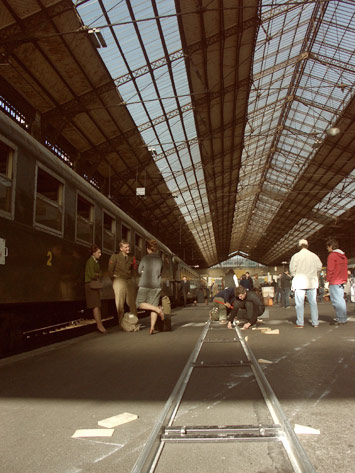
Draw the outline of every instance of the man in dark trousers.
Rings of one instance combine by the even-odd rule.
[[[236,299],[233,305],[233,308],[228,318],[228,328],[232,329],[233,327],[232,323],[235,317],[237,317],[238,313],[240,309],[244,309],[243,314],[241,318],[247,320],[243,325],[242,330],[250,329],[249,328],[256,323],[258,317],[264,313],[265,309],[264,303],[261,299],[256,293],[252,291],[248,291],[243,287],[239,286],[239,287],[235,289],[235,295]]]
[[[287,270],[282,273],[280,280],[281,286],[281,305],[286,309],[290,308],[290,302],[289,300],[291,288],[291,283],[292,279]]]
[[[187,304],[187,297],[189,293],[190,295],[190,283],[185,276],[184,276],[182,280],[181,287],[184,303],[184,308]]]
[[[251,277],[249,272],[247,272],[245,273],[247,282],[247,288],[249,291],[253,290],[253,281]]]

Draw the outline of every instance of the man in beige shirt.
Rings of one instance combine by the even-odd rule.
[[[112,255],[109,261],[108,272],[110,277],[113,281],[113,288],[115,295],[115,300],[118,317],[118,323],[120,325],[124,312],[124,305],[126,301],[131,313],[137,315],[135,300],[136,298],[136,290],[133,277],[136,264],[134,256],[129,255],[130,247],[129,242],[122,240],[119,245],[120,252]]]

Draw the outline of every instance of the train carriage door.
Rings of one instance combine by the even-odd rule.
[[[165,295],[168,295],[169,297],[173,295],[173,291],[172,274],[170,266],[170,259],[167,254],[165,254],[162,250],[160,253],[163,263],[161,281],[162,279],[162,288],[164,291]]]
[[[143,239],[140,235],[136,233],[135,236],[135,243],[134,254],[138,263],[139,263],[143,255],[143,244],[144,240]]]
[[[10,147],[1,139],[0,144],[0,215],[12,218],[14,211],[14,159],[15,151]]]
[[[131,230],[123,224],[122,223],[121,230],[121,240],[126,241],[131,245],[132,244],[131,239]]]
[[[82,242],[93,244],[94,242],[94,204],[79,194],[77,194],[77,202],[76,225],[76,239]]]
[[[102,226],[102,232],[103,250],[110,253],[114,253],[116,248],[115,249],[116,241],[116,222],[115,218],[108,213],[104,209],[102,219],[103,219]]]

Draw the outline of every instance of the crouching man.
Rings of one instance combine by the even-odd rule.
[[[261,299],[255,292],[251,291],[247,291],[244,287],[241,286],[235,289],[235,295],[236,299],[234,303],[234,306],[228,318],[228,328],[231,329],[233,328],[233,321],[239,314],[239,319],[244,321],[242,328],[244,331],[256,323],[258,317],[264,313],[265,309],[264,303]]]
[[[213,315],[213,320],[219,320],[219,324],[227,324],[227,316],[233,306],[233,304],[236,299],[235,292],[238,289],[235,287],[229,287],[217,293],[213,300],[213,307],[212,311]]]

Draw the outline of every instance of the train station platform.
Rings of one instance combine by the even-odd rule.
[[[211,305],[199,304],[176,310],[172,316],[173,330],[149,336],[149,318],[141,321],[147,326],[137,333],[125,333],[113,327],[104,335],[93,333],[75,339],[0,360],[0,408],[1,430],[0,439],[1,473],[127,473],[131,471],[180,375],[205,325]],[[329,325],[334,315],[331,303],[319,303],[320,324],[318,330],[309,325],[309,308],[305,313],[305,328],[300,330],[294,328],[296,316],[294,306],[287,310],[276,306],[270,307],[256,329],[242,332],[276,395],[290,423],[304,430],[298,437],[317,473],[354,473],[354,449],[355,372],[355,317],[354,304],[348,304],[349,322],[343,326]],[[255,388],[247,378],[241,380],[230,372],[228,381],[216,388],[213,375],[191,393],[189,406],[181,416],[194,422],[196,409],[211,415],[222,401],[228,402],[227,412],[234,412],[240,419],[247,403],[256,404],[254,397]],[[267,464],[254,466],[256,455],[239,456],[238,469],[221,448],[209,450],[213,457],[209,459],[207,454],[190,455],[185,462],[178,456],[173,466],[160,467],[159,472],[210,472],[286,473],[291,472],[269,448]],[[100,425],[103,420],[124,413],[139,416],[134,420],[111,428]],[[231,359],[231,344],[220,344],[214,349]],[[215,323],[211,327],[222,336],[231,336],[230,330]],[[240,382],[246,383],[238,394]],[[260,448],[254,443],[255,453]]]

